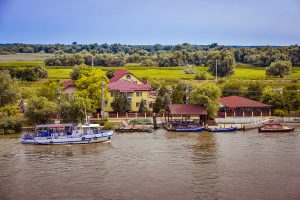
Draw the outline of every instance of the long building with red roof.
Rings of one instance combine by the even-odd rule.
[[[220,116],[225,116],[223,117],[231,116],[235,117],[236,116],[245,116],[243,117],[250,116],[266,116],[271,115],[271,106],[267,104],[266,104],[256,101],[242,97],[236,96],[227,96],[229,97],[224,97],[219,100],[219,102],[221,105],[221,109],[219,115]]]

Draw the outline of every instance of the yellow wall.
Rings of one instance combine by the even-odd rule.
[[[120,79],[125,80],[138,84],[145,84],[143,82],[138,79],[138,78],[131,74],[126,74],[119,79],[120,81]],[[127,79],[127,75],[131,76],[130,77],[130,79]]]
[[[147,101],[147,108],[149,108],[149,104],[152,100],[153,103],[153,99],[151,98],[149,98],[149,91],[139,91],[142,92],[142,96],[137,96],[137,92],[131,93],[132,94],[131,109],[132,112],[137,112],[139,109],[139,105],[137,108],[136,103],[138,102],[140,103],[142,99]],[[114,97],[111,97],[109,93],[110,99],[108,100],[108,104],[107,102],[105,110],[107,112],[113,112],[113,110],[110,105],[111,105],[112,100],[113,102]]]

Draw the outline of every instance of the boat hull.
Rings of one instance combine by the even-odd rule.
[[[101,133],[102,134],[85,135],[81,137],[71,137],[71,136],[63,138],[40,137],[36,137],[32,139],[22,138],[22,143],[25,144],[36,144],[45,145],[64,144],[87,144],[92,143],[109,142],[113,134],[113,131],[107,131],[109,132]]]
[[[227,128],[213,129],[209,129],[209,132],[233,132],[237,131],[237,127],[230,127],[232,128]]]
[[[282,129],[268,129],[260,128],[259,127],[258,132],[270,132],[268,133],[273,132],[293,132],[294,130],[294,128]]]
[[[201,128],[191,128],[179,129],[175,129],[175,132],[203,132],[204,131],[204,127],[199,127]]]

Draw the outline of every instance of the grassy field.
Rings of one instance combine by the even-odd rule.
[[[34,53],[21,53],[23,54],[18,54],[4,55],[0,55],[0,63],[20,62],[25,62],[40,61],[42,63],[48,57],[54,55],[52,54]]]

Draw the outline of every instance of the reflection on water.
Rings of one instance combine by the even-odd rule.
[[[123,199],[299,199],[300,195],[300,136],[299,132],[276,134],[259,134],[255,131],[231,133],[174,133],[163,130],[158,130],[153,133],[116,134],[113,138],[111,143],[83,145],[56,145],[46,146],[24,145],[20,144],[18,139],[0,139],[0,199]]]

